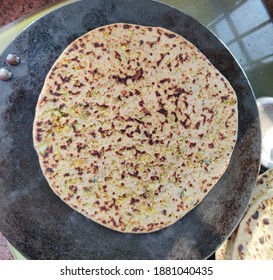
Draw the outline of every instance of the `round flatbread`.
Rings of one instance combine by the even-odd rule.
[[[227,80],[194,45],[179,35],[160,27],[149,27],[119,23],[98,28],[77,39],[67,47],[55,63],[47,76],[37,105],[33,131],[34,143],[44,175],[54,192],[66,203],[78,212],[107,227],[117,231],[139,233],[152,232],[173,224],[199,203],[206,196],[226,170],[237,139],[237,101],[235,92]]]
[[[216,252],[216,259],[220,260],[243,259],[255,259],[257,260],[262,259],[273,260],[273,244],[272,246],[273,231],[273,169],[270,169],[258,177],[255,189],[254,190],[246,213],[239,225],[229,238],[224,242]]]

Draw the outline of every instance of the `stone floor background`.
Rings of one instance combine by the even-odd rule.
[[[0,27],[1,27],[21,17],[29,14],[41,8],[46,6],[57,2],[62,2],[59,0],[34,0],[36,1],[30,0],[1,0],[0,3]]]

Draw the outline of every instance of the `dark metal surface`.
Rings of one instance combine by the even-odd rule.
[[[256,103],[246,77],[237,63],[222,43],[202,25],[178,10],[156,2],[120,0],[94,0],[78,2],[56,10],[34,23],[21,33],[4,52],[0,59],[0,67],[5,66],[5,60],[8,53],[17,53],[21,58],[20,65],[12,67],[13,77],[10,81],[0,81],[0,229],[9,241],[24,255],[32,259],[203,259],[210,256],[235,227],[244,213],[254,186],[259,169],[260,151],[260,130]],[[98,225],[70,208],[52,192],[42,174],[32,140],[32,126],[37,99],[47,73],[64,48],[76,38],[94,28],[115,22],[125,22],[164,27],[182,35],[197,46],[228,79],[236,91],[239,102],[239,128],[238,141],[227,170],[215,187],[197,207],[174,225],[154,233],[137,235],[119,233]]]

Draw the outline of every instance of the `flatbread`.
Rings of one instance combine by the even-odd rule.
[[[55,63],[47,76],[37,104],[33,130],[34,146],[38,154],[43,173],[53,191],[66,203],[74,209],[98,223],[117,231],[139,233],[156,231],[174,223],[201,202],[214,186],[225,171],[236,143],[238,122],[236,94],[227,80],[194,45],[179,35],[160,27],[148,27],[123,23],[119,23],[98,28],[80,37],[67,47]]]
[[[273,169],[270,169],[258,177],[255,189],[254,190],[246,213],[242,220],[236,229],[232,234],[230,238],[225,241],[216,252],[216,259],[221,260],[228,260],[235,259],[239,260],[248,259],[255,259],[257,260],[262,259],[273,260],[273,242],[272,244],[273,233]]]
[[[273,260],[273,242],[272,244],[273,236],[273,190],[265,195],[252,206],[248,211],[244,218],[240,224],[236,238],[234,243],[234,247],[232,253],[232,259],[245,260],[243,259],[254,260]]]
[[[237,230],[235,230],[221,245],[217,250],[216,249],[215,256],[216,260],[231,260],[232,258],[232,254],[237,233]]]

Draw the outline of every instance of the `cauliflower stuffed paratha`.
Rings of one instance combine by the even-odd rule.
[[[226,170],[236,142],[237,134],[237,101],[235,92],[226,79],[195,46],[181,36],[161,27],[148,27],[130,24],[119,23],[98,28],[80,37],[67,47],[57,60],[47,76],[37,104],[33,131],[34,143],[44,175],[53,191],[72,208],[100,224],[117,231],[137,233],[152,232],[173,224],[202,201]]]

